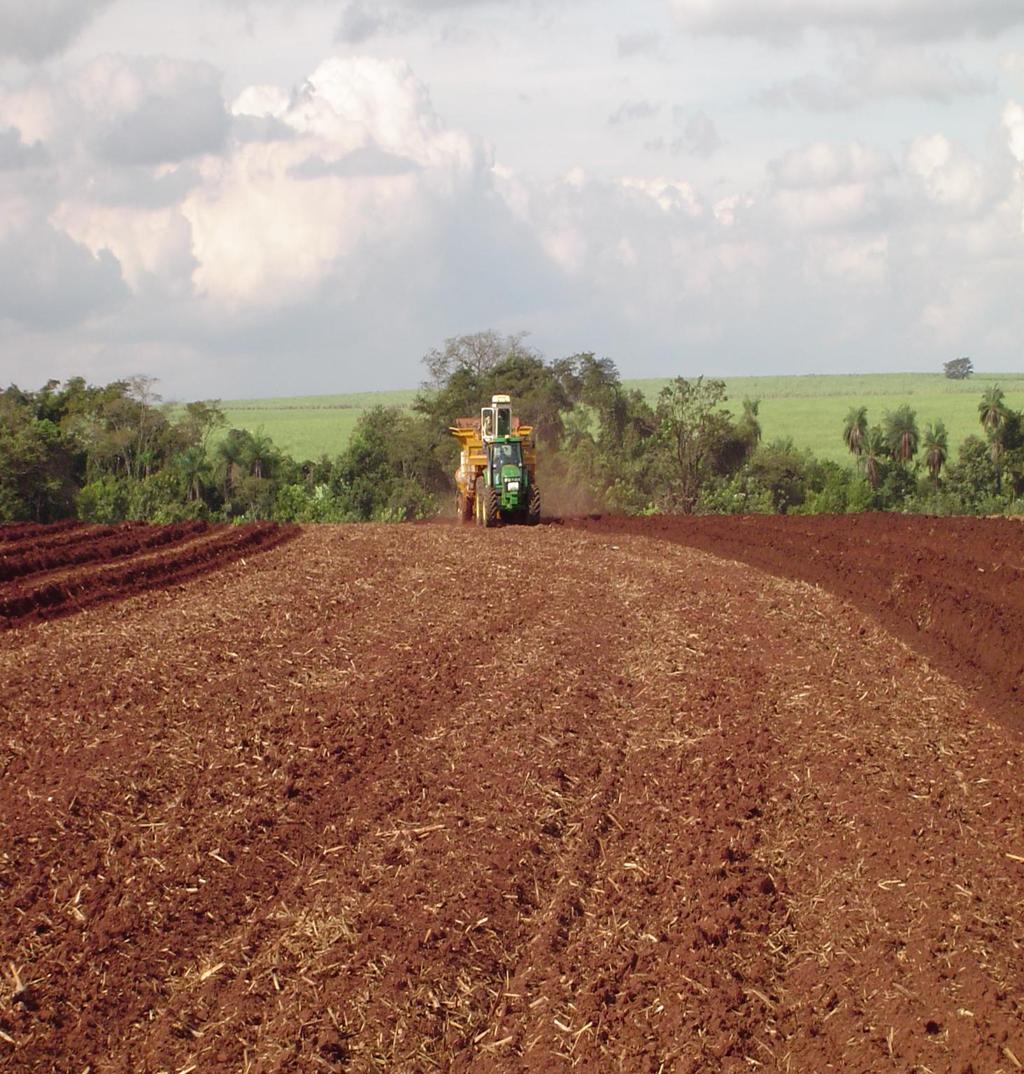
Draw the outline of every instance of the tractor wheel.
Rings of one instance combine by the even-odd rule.
[[[461,492],[457,493],[456,512],[458,520],[462,523],[470,522],[473,518],[474,512],[474,505],[473,500]]]
[[[499,522],[499,500],[497,490],[492,487],[485,489],[482,515],[483,513],[484,526],[490,528],[497,526]]]
[[[539,523],[541,515],[541,501],[539,489],[537,485],[530,485],[529,494],[527,517],[528,525],[535,525]]]
[[[483,477],[477,479],[475,487],[474,508],[474,516],[477,525],[485,525],[484,512],[485,500],[487,491],[485,487]]]

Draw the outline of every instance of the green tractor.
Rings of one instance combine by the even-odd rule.
[[[536,480],[536,459],[531,427],[521,425],[512,415],[509,395],[494,395],[491,406],[482,408],[480,418],[459,418],[450,431],[459,440],[461,448],[460,466],[455,475],[457,490],[457,513],[464,522],[474,518],[478,524],[490,527],[503,523],[524,523],[533,525],[540,521],[540,495]]]

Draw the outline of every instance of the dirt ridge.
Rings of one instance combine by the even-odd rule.
[[[688,546],[752,565],[776,575],[815,584],[855,605],[975,693],[993,715],[1015,731],[1024,732],[1024,651],[1018,641],[1024,634],[1024,528],[1016,519],[944,519],[886,514],[849,516],[621,517],[566,519],[563,524],[595,533],[630,533]]]

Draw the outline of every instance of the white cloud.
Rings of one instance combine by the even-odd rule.
[[[349,45],[361,45],[378,36],[412,32],[428,18],[440,14],[464,11],[472,7],[485,8],[495,5],[495,0],[393,0],[389,3],[384,0],[346,0],[341,9],[341,16],[336,29],[336,39]],[[507,6],[515,8],[532,6],[519,0],[505,0]]]
[[[876,150],[859,143],[832,143],[820,141],[791,151],[768,164],[768,171],[779,188],[830,187],[880,179],[892,173],[894,166],[888,158]]]
[[[150,292],[166,297],[187,297],[191,290],[191,275],[196,266],[191,249],[191,228],[178,206],[159,208],[115,206],[80,202],[65,202],[52,214],[52,222],[73,239],[100,257],[106,252],[116,258],[125,281],[135,293]]]
[[[1004,106],[1002,120],[1009,150],[1018,165],[1016,175],[1018,191],[1018,204],[1020,227],[1024,232],[1024,106],[1014,101],[1010,101]]]
[[[425,84],[400,60],[336,56],[276,81],[261,64],[227,74],[233,100],[225,107],[220,73],[201,63],[108,56],[16,74],[0,94],[0,316],[5,354],[42,355],[74,354],[111,376],[138,368],[139,354],[165,377],[176,361],[188,362],[190,382],[169,382],[167,391],[225,395],[412,384],[418,378],[417,357],[440,338],[488,324],[502,330],[532,329],[538,346],[552,355],[596,346],[634,373],[754,371],[774,361],[775,368],[848,368],[870,353],[883,362],[925,362],[939,345],[981,355],[985,339],[1013,354],[1013,328],[1024,329],[1015,294],[1024,283],[1020,204],[1024,188],[1024,109],[1013,103],[1000,111],[982,94],[969,101],[980,144],[996,130],[986,157],[973,155],[954,133],[968,128],[959,102],[921,129],[857,116],[858,141],[845,123],[741,112],[749,81],[730,80],[731,103],[672,79],[641,48],[599,95],[579,67],[560,68],[545,108],[564,120],[565,142],[580,164],[553,182],[515,164],[515,145],[497,165],[482,137],[438,115]],[[944,75],[964,74],[959,52],[925,80],[912,48],[890,42],[884,50],[832,49],[831,79],[882,99],[906,91],[940,101]],[[663,156],[649,171],[627,143],[660,130]],[[627,96],[637,125],[624,136],[603,121]],[[460,71],[433,81],[448,111],[458,112],[451,88],[470,78]],[[528,126],[532,106],[516,87],[516,123]],[[712,118],[720,105],[730,127],[725,145]],[[476,111],[482,134],[490,134],[488,104]],[[317,23],[321,30],[336,16],[325,3]],[[604,63],[617,39],[606,26]],[[692,101],[674,110],[658,101]]]
[[[233,116],[243,116],[279,119],[287,112],[291,104],[291,95],[279,86],[271,85],[246,86],[239,94],[231,105],[230,110]]]
[[[403,62],[334,58],[321,64],[284,107],[284,97],[264,89],[242,93],[232,106],[236,116],[249,108],[274,115],[297,136],[284,142],[239,145],[226,157],[206,162],[203,184],[187,198],[182,209],[192,228],[196,287],[205,297],[234,304],[286,305],[304,299],[329,281],[346,294],[361,257],[374,257],[374,249],[414,245],[435,223],[434,199],[455,199],[479,183],[487,168],[482,147],[465,135],[445,128],[431,106],[426,90]]]
[[[701,200],[694,187],[688,182],[660,177],[651,179],[627,177],[620,180],[621,187],[628,192],[635,192],[643,195],[655,204],[665,213],[682,212],[693,219],[702,216],[705,210]]]
[[[1008,137],[1008,142],[1011,153],[1020,164],[1024,167],[1024,106],[1012,101],[1005,105],[1002,115],[1002,121]]]
[[[977,212],[986,202],[985,178],[980,164],[957,150],[946,136],[940,133],[914,139],[907,151],[907,169],[910,175],[918,179],[930,201],[935,204],[969,213]]]

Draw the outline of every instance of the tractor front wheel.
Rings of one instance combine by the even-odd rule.
[[[499,523],[499,503],[497,489],[485,486],[484,477],[479,477],[476,483],[476,517],[478,523],[490,529]]]
[[[497,489],[490,487],[485,490],[485,495],[483,507],[483,516],[484,526],[490,528],[497,526],[499,522],[499,501]]]
[[[541,505],[539,488],[535,485],[531,485],[529,491],[527,521],[529,525],[535,525],[539,523],[541,515]]]

